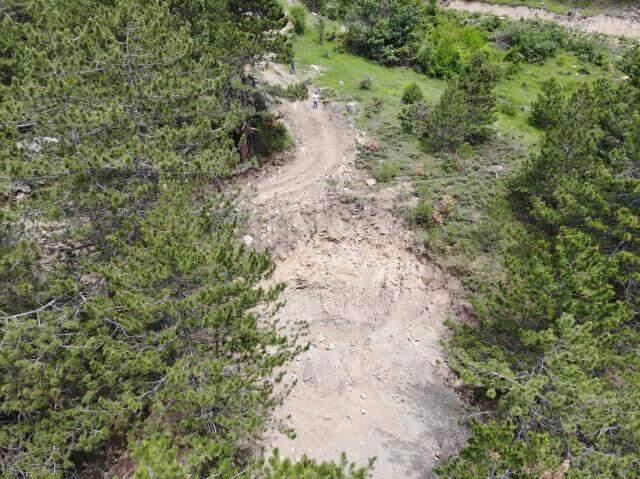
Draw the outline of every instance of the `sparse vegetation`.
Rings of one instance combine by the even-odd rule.
[[[289,15],[293,24],[294,32],[298,35],[303,35],[306,30],[306,24],[308,13],[306,7],[302,4],[295,4],[290,7],[289,11]]]
[[[424,100],[424,95],[419,85],[415,82],[410,82],[405,88],[402,95],[402,103],[407,105],[414,104],[420,102]]]
[[[373,86],[373,79],[369,74],[365,74],[360,81],[360,88],[364,90],[370,90]]]

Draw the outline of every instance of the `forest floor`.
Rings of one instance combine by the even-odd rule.
[[[322,460],[336,460],[344,451],[350,460],[365,466],[369,458],[376,457],[374,477],[430,478],[436,462],[459,450],[467,434],[460,424],[461,402],[451,386],[451,374],[444,362],[440,341],[448,335],[444,320],[464,313],[460,284],[423,255],[413,233],[396,213],[396,205],[408,183],[385,188],[373,183],[355,164],[358,144],[367,146],[368,140],[356,129],[339,104],[323,103],[316,112],[309,102],[284,102],[277,108],[294,139],[295,147],[274,164],[245,179],[244,191],[253,191],[244,205],[252,221],[245,241],[272,251],[277,265],[273,280],[288,284],[282,298],[286,303],[276,316],[285,321],[308,321],[310,346],[288,370],[297,384],[276,415],[296,432],[295,440],[275,431],[264,444],[267,452],[277,447],[282,455],[296,458],[306,454]],[[265,72],[268,82],[285,84],[294,80],[287,72],[272,70]]]
[[[632,6],[624,10],[611,12],[615,14],[600,13],[588,16],[578,15],[571,16],[554,13],[542,8],[537,8],[521,5],[497,4],[479,1],[457,0],[450,0],[442,3],[448,8],[464,11],[504,16],[516,19],[532,19],[537,18],[545,20],[555,21],[565,27],[579,30],[589,33],[597,33],[640,40],[640,7]]]

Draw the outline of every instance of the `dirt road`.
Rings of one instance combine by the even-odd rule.
[[[518,19],[532,19],[537,18],[554,21],[568,28],[573,28],[590,33],[599,33],[616,36],[623,36],[634,39],[640,40],[640,23],[630,18],[624,18],[602,14],[585,17],[570,17],[566,15],[558,15],[543,9],[533,8],[522,6],[501,5],[491,4],[479,1],[455,0],[442,2],[447,7],[457,10],[490,14]]]
[[[257,245],[272,250],[276,259],[275,280],[289,284],[282,298],[287,302],[277,315],[286,320],[308,320],[311,346],[289,369],[299,382],[277,415],[295,429],[297,437],[293,440],[275,432],[266,443],[267,452],[277,446],[284,456],[298,457],[305,453],[319,459],[337,459],[344,450],[350,459],[365,465],[369,457],[377,457],[374,478],[428,478],[436,461],[458,450],[466,435],[458,423],[460,403],[455,392],[444,384],[449,372],[443,362],[439,341],[447,334],[443,322],[452,309],[459,285],[417,254],[415,239],[393,212],[399,189],[383,189],[367,186],[364,174],[355,168],[356,142],[366,140],[337,113],[337,105],[323,104],[318,111],[312,111],[310,102],[281,104],[280,110],[297,144],[288,162],[248,181],[256,193],[247,206],[255,220],[251,232]],[[289,81],[288,75],[280,75],[280,82]]]

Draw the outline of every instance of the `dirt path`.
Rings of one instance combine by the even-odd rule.
[[[374,478],[428,478],[437,460],[456,451],[466,436],[458,423],[460,403],[455,392],[444,384],[450,373],[441,362],[442,352],[438,341],[447,334],[442,322],[450,312],[459,285],[416,254],[416,240],[392,211],[399,190],[369,188],[362,173],[355,168],[356,140],[365,141],[336,111],[337,105],[326,104],[314,113],[309,102],[281,104],[280,109],[297,145],[288,162],[249,181],[256,193],[247,206],[256,220],[251,230],[256,244],[273,250],[276,261],[275,280],[289,284],[282,298],[287,302],[277,315],[286,320],[308,320],[311,346],[289,369],[299,382],[277,415],[296,430],[297,437],[293,440],[274,432],[265,446],[268,451],[277,446],[284,456],[298,457],[305,453],[319,459],[336,460],[344,450],[350,459],[365,465],[369,457],[377,457]]]
[[[558,15],[542,9],[518,6],[489,4],[481,1],[452,0],[443,2],[446,7],[457,10],[490,14],[518,19],[532,19],[537,18],[554,21],[568,28],[573,28],[590,33],[599,33],[616,36],[623,36],[634,39],[640,40],[640,23],[629,18],[624,18],[602,14],[588,17],[570,17],[566,15]]]

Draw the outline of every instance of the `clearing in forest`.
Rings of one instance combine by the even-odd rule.
[[[441,458],[456,452],[465,439],[465,430],[459,424],[460,402],[456,394],[447,384],[450,374],[442,359],[440,340],[446,335],[445,318],[454,311],[454,300],[461,291],[457,282],[419,254],[414,236],[392,212],[399,190],[367,185],[365,175],[355,168],[356,144],[367,142],[339,112],[339,106],[325,103],[315,112],[309,102],[283,103],[279,108],[296,144],[287,161],[279,167],[258,174],[247,187],[256,191],[247,208],[258,221],[252,228],[256,243],[273,251],[276,261],[274,280],[289,284],[282,298],[287,302],[277,315],[286,321],[306,320],[309,324],[309,348],[289,369],[298,383],[277,414],[296,431],[295,440],[275,432],[265,445],[267,450],[277,447],[284,456],[299,457],[304,453],[319,459],[337,459],[344,450],[350,459],[364,465],[370,457],[376,457],[374,477],[430,477],[433,466]],[[291,82],[289,74],[267,72],[269,81]]]

